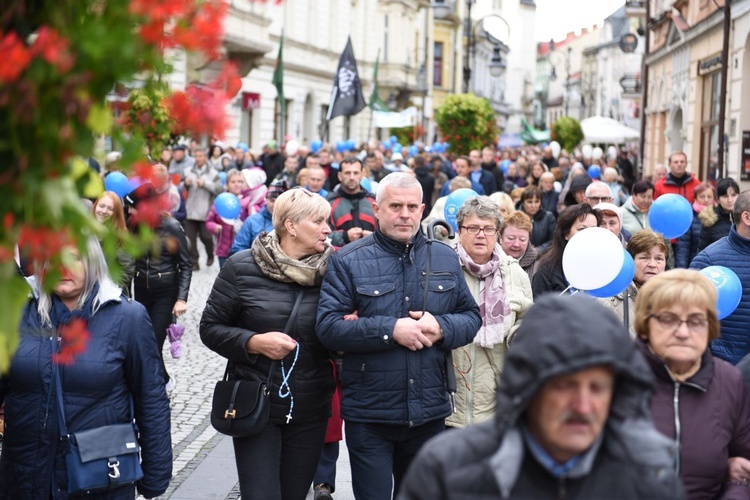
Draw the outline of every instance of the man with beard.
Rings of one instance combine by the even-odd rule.
[[[331,205],[331,215],[330,224],[333,230],[331,234],[331,241],[334,246],[340,247],[369,235],[376,230],[376,221],[373,208],[374,196],[362,188],[360,183],[363,176],[363,165],[357,157],[346,157],[341,162],[338,176],[340,183],[337,189],[330,192],[327,198]]]

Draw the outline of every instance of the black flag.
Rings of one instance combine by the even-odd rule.
[[[347,44],[340,58],[337,72],[334,78],[334,83],[327,117],[327,121],[338,116],[348,116],[355,115],[365,108],[366,104],[364,99],[356,62],[350,37],[348,39]]]

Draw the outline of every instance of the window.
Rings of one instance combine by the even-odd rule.
[[[389,22],[389,18],[388,14],[384,14],[384,32],[383,55],[383,61],[386,62],[388,61],[388,40]]]
[[[282,118],[279,100],[277,96],[274,101],[274,132],[277,136],[276,139],[283,141],[284,136],[286,135],[289,127],[289,110],[291,109],[292,103],[291,99],[286,99],[286,111]]]
[[[721,99],[720,91],[721,87],[721,71],[714,71],[703,76],[703,94],[701,114],[701,137],[700,170],[699,177],[703,180],[715,180],[718,163],[718,154],[720,143],[718,134]]]
[[[442,87],[443,85],[442,71],[443,65],[443,42],[434,42],[434,57],[433,59],[434,63],[433,72],[433,85],[437,87]]]

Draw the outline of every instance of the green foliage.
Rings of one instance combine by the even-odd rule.
[[[553,123],[551,130],[551,139],[558,142],[562,148],[571,153],[575,148],[584,138],[583,132],[579,122],[575,118],[569,117],[561,117]]]
[[[498,129],[496,123],[495,114],[488,100],[472,94],[453,94],[446,97],[442,104],[435,110],[435,120],[444,141],[449,142],[451,152],[464,155],[475,149],[479,149],[497,142]]]

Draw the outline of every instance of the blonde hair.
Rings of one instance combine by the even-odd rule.
[[[288,220],[297,223],[307,219],[313,219],[321,217],[327,219],[330,217],[331,207],[328,201],[317,193],[313,193],[301,187],[297,187],[286,191],[278,196],[274,205],[272,220],[274,228],[280,239],[287,234],[285,223]]]
[[[676,304],[693,305],[704,308],[708,319],[708,338],[709,342],[719,337],[720,333],[720,324],[716,308],[718,291],[709,278],[697,271],[685,269],[674,269],[657,275],[650,279],[641,287],[636,298],[634,330],[639,338],[648,341],[649,335],[649,322],[650,315]]]
[[[509,214],[515,212],[515,204],[512,199],[507,193],[503,192],[496,192],[490,195],[490,199],[498,205],[498,209],[502,207],[506,209]]]

